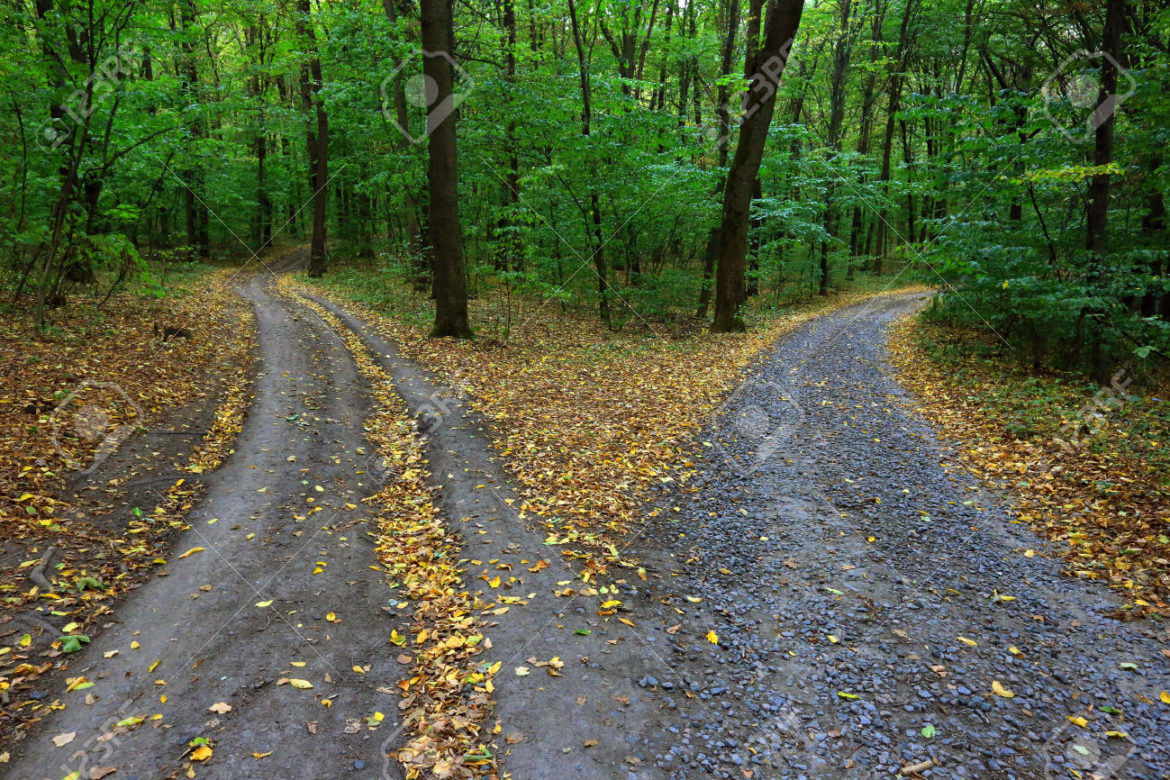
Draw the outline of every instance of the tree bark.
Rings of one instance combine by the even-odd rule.
[[[310,0],[298,0],[298,24],[302,38],[307,46],[309,61],[301,66],[301,100],[306,112],[313,111],[315,122],[307,125],[306,139],[309,162],[309,174],[310,194],[313,204],[313,220],[308,273],[310,277],[321,277],[326,271],[325,245],[326,241],[327,219],[328,150],[329,134],[327,113],[320,93],[323,81],[322,72],[313,24]]]
[[[472,338],[467,308],[467,288],[462,251],[462,236],[458,213],[458,174],[456,128],[456,111],[451,111],[442,116],[428,115],[429,149],[428,169],[429,213],[428,226],[430,242],[433,252],[435,321],[430,336],[438,338]],[[453,39],[452,0],[423,0],[421,5],[422,47],[427,52],[453,54],[450,50]],[[437,55],[423,57],[424,74],[436,87],[435,105],[441,105],[452,97],[454,76],[448,58]]]
[[[765,41],[747,72],[753,81],[744,104],[745,118],[742,124],[735,154],[728,172],[723,205],[718,263],[715,316],[711,328],[712,332],[743,331],[745,327],[738,310],[744,297],[745,262],[752,190],[760,165],[775,104],[775,92],[803,12],[803,0],[769,0],[765,27]]]

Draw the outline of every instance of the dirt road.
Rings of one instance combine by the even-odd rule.
[[[949,464],[951,456],[890,376],[883,350],[887,324],[921,304],[914,295],[883,297],[815,320],[783,341],[733,397],[706,438],[700,491],[663,496],[664,517],[635,538],[626,553],[646,561],[651,578],[618,585],[623,612],[602,619],[595,596],[565,596],[576,575],[511,508],[518,503],[484,424],[460,395],[399,356],[391,342],[336,304],[315,298],[362,338],[424,429],[430,475],[447,526],[461,535],[466,586],[485,603],[486,661],[502,663],[494,685],[498,728],[490,739],[497,764],[516,778],[751,778],[890,777],[909,765],[932,777],[1067,777],[1069,768],[1113,777],[1158,778],[1170,774],[1170,709],[1157,698],[1170,684],[1163,631],[1150,623],[1123,624],[1105,617],[1116,602],[1102,587],[1061,577],[1040,540],[1008,518],[1002,498],[982,491]],[[257,311],[260,351],[255,400],[234,455],[212,475],[168,566],[121,605],[114,619],[69,668],[95,685],[61,694],[67,704],[14,750],[3,776],[34,780],[116,766],[115,779],[171,777],[206,742],[213,755],[196,766],[200,778],[401,777],[390,751],[402,745],[397,685],[407,670],[388,638],[405,627],[412,608],[374,566],[373,524],[362,499],[376,491],[381,477],[362,430],[371,396],[342,340],[308,306],[273,293],[270,277],[258,276],[240,286]]]

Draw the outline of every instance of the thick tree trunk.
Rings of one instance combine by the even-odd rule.
[[[472,338],[467,308],[467,288],[462,251],[462,237],[458,213],[458,174],[456,128],[456,112],[452,111],[441,117],[428,116],[429,147],[428,176],[430,208],[428,223],[430,243],[434,253],[433,261],[434,277],[433,293],[436,301],[435,319],[431,337]],[[422,48],[429,52],[445,52],[450,56],[453,37],[452,0],[422,0]],[[435,104],[441,104],[452,97],[454,76],[449,60],[442,56],[425,56],[423,64],[424,74],[436,86]]]
[[[765,41],[747,74],[756,77],[744,105],[745,113],[736,150],[728,174],[724,197],[718,262],[715,316],[711,328],[712,332],[742,331],[745,327],[738,311],[744,296],[744,274],[752,190],[758,171],[775,105],[775,89],[784,68],[803,10],[803,0],[769,0],[765,25]]]

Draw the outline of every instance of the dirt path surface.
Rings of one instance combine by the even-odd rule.
[[[818,319],[782,342],[757,374],[732,396],[712,438],[707,471],[691,501],[650,536],[671,542],[643,552],[662,569],[679,572],[656,615],[664,626],[682,624],[673,636],[660,629],[648,637],[668,651],[669,670],[641,682],[678,715],[648,733],[659,777],[885,778],[914,765],[931,777],[1056,778],[1078,777],[1163,778],[1170,776],[1170,708],[1158,699],[1170,686],[1165,629],[1154,623],[1121,623],[1104,616],[1120,604],[1102,585],[1067,579],[1027,527],[1009,522],[1002,499],[979,490],[969,476],[941,465],[952,458],[889,375],[883,348],[888,324],[921,304],[912,296],[885,297]]]
[[[513,509],[519,503],[482,419],[459,394],[401,356],[380,333],[330,301],[313,297],[365,342],[426,434],[427,463],[445,523],[461,535],[466,587],[484,604],[485,662],[502,664],[495,681],[497,764],[513,778],[886,778],[911,765],[930,777],[1069,777],[1068,768],[1109,777],[1160,778],[1170,773],[1170,709],[1157,699],[1170,685],[1164,635],[1151,623],[1123,624],[1104,617],[1117,603],[1104,588],[1063,578],[1028,529],[1009,522],[1002,501],[943,466],[951,457],[888,374],[883,348],[887,324],[921,304],[914,295],[884,297],[820,318],[789,336],[730,400],[709,438],[699,482],[682,494],[663,493],[664,515],[634,540],[628,553],[646,561],[649,581],[630,576],[605,594],[594,593]],[[68,704],[15,749],[3,777],[40,780],[112,765],[117,779],[180,776],[197,739],[208,739],[214,757],[196,766],[199,778],[402,777],[389,752],[403,745],[397,684],[406,671],[388,637],[407,630],[411,608],[375,568],[374,524],[362,499],[376,492],[383,477],[362,432],[372,397],[343,342],[308,306],[273,293],[262,275],[240,285],[257,312],[260,349],[256,396],[234,455],[213,473],[166,570],[134,593],[69,669],[95,686],[61,694]],[[603,598],[622,601],[615,615],[598,615]]]
[[[496,713],[502,729],[496,741],[501,764],[515,778],[556,778],[564,780],[625,776],[626,758],[637,751],[644,722],[655,716],[649,697],[641,696],[629,669],[650,662],[628,626],[597,617],[598,597],[555,595],[586,588],[560,556],[558,547],[543,545],[544,537],[529,529],[511,506],[520,506],[519,496],[507,480],[482,418],[469,408],[459,389],[438,384],[432,375],[399,355],[393,345],[356,317],[323,298],[313,297],[359,335],[394,379],[397,390],[426,433],[429,465],[446,522],[463,536],[467,587],[489,605],[484,613],[489,622],[485,632],[493,647],[484,653],[486,662],[503,664],[495,682]],[[498,576],[501,580],[495,589],[489,584]]]
[[[132,594],[106,628],[70,667],[70,676],[85,675],[95,686],[63,694],[67,704],[16,749],[4,777],[39,780],[112,765],[118,778],[151,779],[175,774],[199,737],[210,740],[215,760],[198,774],[219,777],[335,777],[361,766],[373,777],[382,772],[382,736],[365,722],[377,710],[391,715],[380,729],[392,730],[397,697],[393,686],[399,672],[384,640],[399,623],[382,608],[396,601],[382,574],[368,568],[375,561],[367,515],[359,499],[368,493],[362,426],[368,397],[341,342],[314,316],[269,295],[262,276],[245,283],[241,293],[255,304],[260,350],[254,402],[233,456],[208,479],[209,491],[188,517],[191,528],[184,533],[166,570]],[[312,690],[277,683],[282,677],[310,681]],[[112,728],[112,724],[143,717],[142,725]],[[369,664],[364,675],[350,669]],[[191,548],[205,549],[180,559]]]

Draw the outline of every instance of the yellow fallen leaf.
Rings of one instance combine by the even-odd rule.
[[[961,636],[957,636],[958,640],[972,647],[977,646],[977,641]]]
[[[1105,736],[1112,738],[1117,738],[1124,739],[1128,738],[1128,734],[1126,732],[1110,730],[1105,732]]]
[[[827,639],[828,639],[830,643],[835,644],[839,642],[839,638],[834,635],[827,635]]]
[[[213,753],[212,748],[205,745],[201,745],[192,752],[190,757],[192,761],[204,761],[210,758]]]
[[[334,612],[328,612],[325,618],[328,622],[337,622],[337,618]]]
[[[1014,698],[1014,693],[1002,685],[999,681],[996,680],[992,682],[992,690],[997,695],[1006,698]]]
[[[423,643],[426,639],[428,635],[428,630],[424,629],[419,632],[416,638],[416,643],[419,644]]]
[[[267,757],[273,754],[271,750],[267,752],[252,752],[253,757],[259,760]]]
[[[501,583],[501,579],[498,575],[488,582],[490,587],[494,589],[499,587]]]
[[[266,608],[272,605],[273,600],[268,600],[266,601],[256,602],[255,607]]]
[[[706,638],[710,643],[715,644],[719,644],[719,638],[717,634],[714,630],[709,630],[707,634],[706,633]]]
[[[1015,646],[1009,646],[1009,652],[1013,655],[1017,656],[1022,655],[1022,652]]]
[[[207,549],[204,547],[193,547],[188,550],[176,558],[179,559],[184,559],[195,553],[204,551]]]
[[[306,664],[306,662],[300,661],[294,661],[289,663],[291,664],[289,665],[296,667],[304,667]]]
[[[162,659],[156,659],[156,661],[151,664],[148,669],[148,673],[152,673],[159,665]]]
[[[132,641],[130,644],[130,648],[133,650],[136,650],[140,648],[140,644],[136,641]]]
[[[309,689],[313,688],[312,683],[306,680],[293,678],[289,680],[289,683],[292,687],[300,689]]]
[[[365,675],[365,670],[360,666],[355,664],[351,668],[355,673]]]
[[[520,666],[515,668],[515,674],[522,677],[530,675],[530,669],[525,666]]]
[[[1082,716],[1066,716],[1066,719],[1072,723],[1083,728],[1087,727],[1088,723],[1087,719]]]

